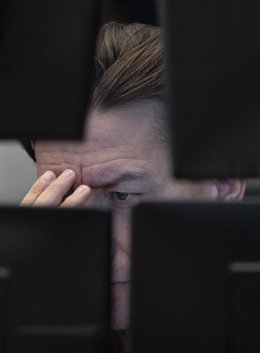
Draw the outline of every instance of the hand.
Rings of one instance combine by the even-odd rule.
[[[62,207],[73,206],[79,206],[85,203],[89,196],[90,192],[90,188],[86,185],[80,185],[75,191],[65,198],[66,194],[70,191],[76,179],[76,175],[74,171],[70,169],[67,169],[61,174],[57,177],[52,171],[46,171],[33,185],[27,194],[21,202],[20,206],[58,206]]]

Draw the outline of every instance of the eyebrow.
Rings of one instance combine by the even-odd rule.
[[[124,182],[129,181],[134,181],[136,180],[141,181],[146,179],[149,175],[147,172],[125,172],[118,175],[113,174],[112,172],[108,177],[104,177],[102,181],[101,178],[96,182],[94,183],[96,184],[89,184],[90,188],[95,189],[103,187],[112,187]]]

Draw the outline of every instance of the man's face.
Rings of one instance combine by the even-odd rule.
[[[114,304],[113,325],[115,329],[123,329],[127,327],[127,301],[129,281],[129,271],[130,207],[141,200],[158,199],[200,199],[204,198],[213,199],[217,198],[217,187],[212,183],[202,183],[182,182],[171,179],[171,164],[168,146],[158,138],[157,125],[158,118],[162,114],[161,107],[158,102],[150,100],[109,110],[104,112],[94,110],[90,113],[86,128],[86,140],[82,142],[36,142],[35,147],[37,164],[39,176],[48,170],[53,171],[58,176],[66,169],[71,169],[76,173],[71,192],[82,184],[87,185],[92,189],[85,202],[85,206],[101,206],[112,210],[114,223],[113,232],[114,243],[113,248],[113,294]]]

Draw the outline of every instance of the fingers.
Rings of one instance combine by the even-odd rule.
[[[37,180],[24,198],[21,203],[22,206],[57,206],[66,207],[79,206],[83,204],[87,199],[91,191],[89,187],[85,185],[81,185],[70,195],[64,199],[65,195],[69,192],[73,185],[75,181],[76,175],[73,170],[67,169],[61,174],[57,177],[52,171],[47,171]]]
[[[42,193],[50,184],[52,181],[56,179],[56,178],[55,174],[51,171],[46,171],[33,185],[27,194],[23,199],[20,204],[20,205],[25,206],[30,206],[34,204],[34,203],[37,199]]]
[[[33,205],[36,206],[58,206],[61,204],[62,200],[66,194],[71,188],[72,187],[76,177],[76,175],[74,171],[70,169],[67,169],[61,173],[55,180],[51,182],[48,186],[38,197],[35,201]]]
[[[71,195],[67,197],[61,205],[61,207],[65,207],[80,206],[84,204],[88,198],[89,195],[91,190],[88,186],[84,185],[80,185]]]

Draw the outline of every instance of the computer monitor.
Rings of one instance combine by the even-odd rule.
[[[109,352],[110,310],[110,236],[111,222],[110,213],[98,210],[21,208],[1,207],[0,212],[0,351],[4,353],[16,353],[20,352],[35,353],[84,353],[88,352],[101,353]]]
[[[260,341],[260,204],[182,203],[152,203],[137,206],[133,211],[132,236],[132,248],[130,334],[131,353],[161,353],[189,353],[193,352],[208,353],[239,353],[243,352],[259,353]]]
[[[78,139],[82,138],[84,124],[93,88],[92,78],[94,66],[94,51],[96,43],[96,37],[101,19],[101,0],[75,0],[71,1],[55,0],[50,1],[32,0],[0,0],[0,138],[14,138],[23,140],[34,139]]]
[[[159,23],[157,13],[157,5],[156,0],[103,0],[103,21],[105,22],[116,21],[126,23],[131,23],[136,22],[148,24],[153,25],[158,25]]]
[[[259,68],[260,56],[260,26],[259,22],[260,4],[257,0],[250,1],[246,6],[243,0],[232,1],[218,0],[209,1],[177,0],[160,0],[166,47],[167,74],[169,90],[169,104],[170,108],[174,172],[175,176],[182,178],[235,177],[240,176],[255,177],[260,175],[259,151],[260,147],[259,139],[260,121],[259,117],[260,107],[260,72]]]
[[[119,0],[119,2],[124,9],[125,20],[130,23],[132,22],[136,22],[148,24],[153,25],[159,25],[158,21],[157,10],[157,5],[156,0]]]

